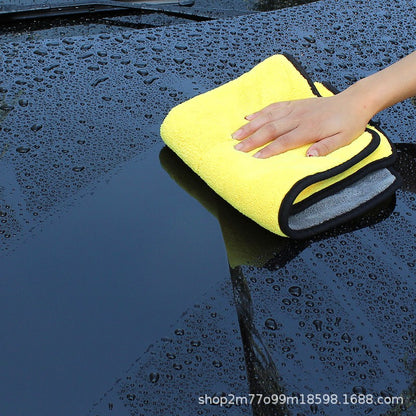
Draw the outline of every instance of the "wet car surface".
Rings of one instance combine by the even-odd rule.
[[[397,168],[403,176],[403,185],[394,198],[356,222],[307,241],[292,241],[271,235],[241,216],[213,193],[162,144],[158,129],[170,107],[234,78],[274,53],[289,52],[297,58],[315,81],[327,81],[340,89],[413,51],[416,2],[319,1],[311,4],[265,13],[253,13],[226,19],[142,29],[95,26],[62,35],[60,30],[2,33],[0,93],[1,328],[0,415],[173,415],[202,414],[309,415],[411,415],[415,408],[415,189],[415,108],[412,99],[382,112],[376,118],[398,148]],[[404,396],[404,405],[339,404],[210,406],[198,403],[199,396],[229,395],[246,396],[253,393],[295,396],[311,394],[370,394],[383,397]]]

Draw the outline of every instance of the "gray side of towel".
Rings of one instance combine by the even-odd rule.
[[[394,182],[396,178],[388,169],[386,168],[373,172],[335,194],[329,196],[312,205],[304,210],[296,214],[289,217],[289,227],[294,230],[300,230],[309,228],[320,224],[344,214],[356,208],[370,200],[384,191]]]

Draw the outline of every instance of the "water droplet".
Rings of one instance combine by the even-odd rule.
[[[310,43],[315,43],[316,41],[314,37],[310,36],[304,36],[304,39]]]
[[[31,130],[35,132],[36,132],[42,129],[43,126],[40,124],[35,124],[31,126]]]
[[[143,82],[147,85],[150,85],[159,78],[155,77],[153,78],[144,80]]]
[[[13,110],[15,108],[12,106],[7,104],[3,104],[1,105],[0,106],[0,110],[4,112],[9,112]]]
[[[354,394],[366,394],[366,389],[362,386],[354,386],[352,390]]]
[[[314,320],[313,323],[317,331],[321,331],[322,329],[322,321],[320,320]]]
[[[100,77],[102,78],[98,78],[90,85],[93,87],[95,87],[101,83],[102,83],[109,79],[109,77]]]
[[[291,295],[297,297],[301,296],[301,294],[302,292],[300,287],[298,286],[293,286],[288,289],[288,290]]]
[[[273,318],[269,318],[265,321],[265,325],[268,329],[272,330],[276,330],[278,326],[276,322]]]
[[[23,154],[29,152],[30,150],[30,148],[28,147],[19,147],[15,149],[17,150],[16,151]]]
[[[157,383],[157,380],[158,382],[160,375],[159,377],[159,373],[150,373],[149,378],[150,382],[153,383]]]

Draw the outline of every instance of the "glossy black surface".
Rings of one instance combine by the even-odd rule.
[[[412,415],[415,397],[415,195],[414,106],[411,99],[376,116],[399,149],[398,169],[404,177],[404,185],[395,198],[356,223],[307,241],[289,241],[269,234],[239,215],[210,191],[163,147],[158,131],[164,116],[176,104],[238,76],[269,55],[287,51],[296,57],[315,80],[329,81],[339,89],[414,50],[415,2],[322,1],[298,7],[222,20],[140,30],[128,29],[61,36],[59,31],[1,35],[0,120],[0,212],[1,272],[0,415],[138,415],[239,414]],[[407,397],[405,407],[355,405],[221,407],[198,405],[198,396],[226,393],[246,396],[249,392],[267,394],[354,393]]]

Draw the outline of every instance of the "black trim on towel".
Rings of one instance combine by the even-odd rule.
[[[390,186],[380,193],[363,204],[342,215],[333,218],[325,222],[309,228],[300,230],[293,230],[288,228],[287,235],[290,237],[298,239],[303,239],[311,237],[312,235],[319,234],[326,231],[330,228],[338,226],[346,222],[363,215],[370,210],[374,208],[385,199],[394,194],[400,185],[402,181],[392,169],[388,168],[388,169],[396,179]]]
[[[334,85],[327,81],[322,81],[324,82],[320,82],[323,86],[331,92],[331,93],[336,94],[340,93],[340,90],[334,86]]]
[[[395,148],[387,137],[385,136],[389,142],[392,153],[391,155],[371,162],[349,176],[317,192],[305,199],[297,203],[293,203],[291,214],[292,215],[302,211],[307,208],[329,195],[342,189],[363,177],[362,174],[366,175],[377,170],[393,165],[397,157],[397,153]],[[375,134],[379,137],[377,132],[370,129],[365,129],[373,134]],[[399,175],[395,175],[397,179]]]
[[[396,151],[391,141],[386,136],[392,152],[390,156],[372,162],[340,181],[325,188],[313,195],[298,203],[294,204],[295,198],[305,189],[311,185],[335,176],[346,171],[360,162],[375,151],[380,143],[380,135],[374,130],[366,127],[366,131],[370,133],[372,138],[369,144],[356,155],[345,162],[326,171],[320,172],[306,177],[298,181],[289,191],[282,200],[278,215],[278,221],[280,228],[288,237],[295,238],[306,238],[325,231],[330,228],[338,225],[355,217],[363,214],[380,203],[384,199],[393,194],[400,185],[400,181],[398,175],[390,168],[397,156]],[[310,206],[328,196],[333,194],[373,172],[383,168],[388,168],[395,178],[392,184],[382,192],[359,206],[343,214],[306,229],[296,230],[291,229],[288,224],[290,216]],[[301,65],[290,54],[283,54],[288,59],[307,81],[316,97],[321,97],[321,95]],[[327,89],[336,94],[336,89],[331,85],[327,83],[322,83]],[[377,123],[369,122],[371,128]],[[384,134],[378,126],[377,127],[383,135]]]
[[[301,192],[308,187],[316,183],[333,177],[349,169],[371,154],[378,146],[380,142],[380,137],[377,132],[368,130],[373,135],[373,139],[366,148],[347,161],[328,170],[311,175],[301,179],[292,187],[282,200],[278,216],[279,225],[282,231],[291,238],[306,238],[316,233],[324,231],[332,226],[332,224],[337,225],[333,221],[340,217],[344,221],[351,219],[351,214],[356,210],[353,210],[333,219],[329,220],[310,228],[301,230],[293,230],[288,226],[289,218],[293,213],[294,201]],[[369,164],[360,169],[353,174],[318,192],[316,198],[313,196],[307,199],[303,206],[305,208],[330,195],[331,195],[362,178],[374,171],[391,165],[396,155],[392,153],[392,155]],[[296,209],[297,213],[301,210]]]
[[[295,199],[299,193],[292,192],[293,187],[283,200],[279,214],[279,224],[282,231],[291,238],[303,239],[328,230],[328,229],[350,220],[364,213],[378,205],[382,200],[393,194],[401,184],[401,178],[392,168],[388,167],[391,163],[391,156],[374,162],[364,167],[343,180],[336,183],[336,187],[332,186],[323,190],[324,192],[320,192],[320,200],[341,190],[368,175],[369,173],[374,172],[382,168],[387,168],[395,178],[394,182],[382,192],[359,206],[343,214],[309,228],[297,230],[291,229],[288,224],[289,218],[294,212],[292,211],[294,198]],[[314,174],[298,182],[295,186],[299,184],[302,190],[314,183],[313,180],[305,186],[305,179],[313,179]]]
[[[380,143],[380,137],[378,133],[372,130],[366,129],[372,136],[370,143],[359,153],[349,160],[340,165],[334,167],[326,171],[325,171],[312,175],[306,178],[314,178],[308,185],[300,184],[301,189],[299,193],[308,186],[326,179],[328,179],[342,173],[348,169],[354,166],[370,155],[376,150]],[[297,203],[292,202],[291,215],[295,214],[314,204],[329,195],[342,189],[358,179],[358,178],[351,182],[350,178],[354,177],[361,169],[353,174],[319,191]],[[303,182],[305,178],[304,178],[297,183]],[[297,185],[296,183],[289,192]],[[392,162],[387,165],[393,164],[393,160]]]
[[[292,207],[290,211],[290,215],[296,214],[308,208],[323,199],[351,185],[355,182],[363,178],[367,175],[383,168],[387,168],[393,164],[395,159],[396,158],[390,156],[386,158],[379,159],[368,164],[352,174],[337,182],[315,193],[309,197],[297,203],[293,203]]]
[[[282,55],[286,57],[300,74],[303,76],[308,83],[311,89],[313,94],[316,96],[321,97],[321,95],[313,82],[302,66],[297,59],[292,56],[291,54],[287,53],[282,53]]]

